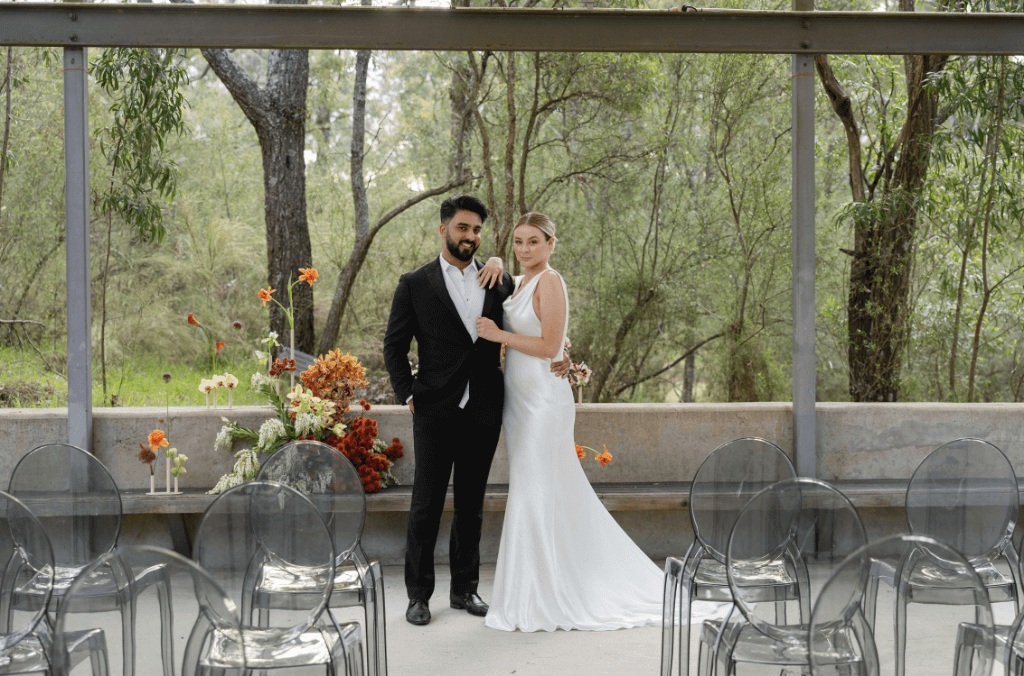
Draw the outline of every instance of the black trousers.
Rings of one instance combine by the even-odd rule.
[[[501,429],[500,423],[480,423],[472,411],[472,402],[468,402],[465,409],[455,409],[447,414],[436,415],[414,414],[414,440],[415,472],[411,508],[408,522],[405,567],[405,581],[410,600],[429,600],[435,588],[435,579],[433,555],[450,477],[453,471],[454,510],[449,545],[451,580],[451,591],[457,593],[476,592],[478,587],[480,558],[479,549],[483,516],[483,500],[489,471]]]

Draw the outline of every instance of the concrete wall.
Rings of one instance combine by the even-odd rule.
[[[593,483],[614,482],[689,481],[708,454],[720,444],[742,436],[762,436],[792,454],[792,413],[788,403],[754,404],[668,405],[578,405],[576,421],[576,442],[598,449],[607,444],[615,459],[606,469],[591,460],[584,463],[587,475]],[[993,442],[1009,456],[1019,476],[1024,477],[1024,404],[858,404],[826,403],[817,405],[817,463],[820,478],[831,481],[858,479],[908,479],[921,459],[941,443],[971,435]],[[273,413],[269,407],[220,408],[176,407],[171,409],[171,443],[189,457],[187,477],[182,480],[182,486],[210,487],[235,461],[229,452],[212,450],[223,415],[255,429]],[[137,459],[139,445],[154,428],[165,429],[163,408],[97,408],[94,413],[94,452],[106,464],[122,487],[147,487],[148,471]],[[66,409],[0,409],[0,485],[5,485],[19,456],[41,444],[67,441]],[[381,438],[400,437],[408,452],[394,468],[401,484],[411,483],[414,469],[411,416],[404,406],[377,406],[369,414],[378,421]],[[502,440],[489,476],[492,483],[508,483],[508,462]]]
[[[591,482],[689,481],[702,461],[718,445],[742,436],[764,436],[792,454],[792,417],[789,403],[759,404],[669,405],[581,405],[577,407],[576,442],[599,449],[606,444],[616,459],[604,469],[591,459],[583,464]],[[996,404],[955,405],[939,404],[855,404],[827,403],[818,405],[817,459],[820,478],[831,481],[865,479],[908,479],[921,459],[937,446],[956,437],[973,436],[991,441],[1008,454],[1019,476],[1024,477],[1024,405]],[[233,465],[231,453],[212,449],[223,415],[255,429],[272,414],[271,408],[255,407],[210,409],[180,407],[171,409],[171,442],[189,457],[189,474],[180,482],[187,487],[209,487]],[[162,408],[97,409],[94,414],[94,452],[109,468],[122,488],[148,488],[148,469],[137,460],[139,445],[154,428],[164,429]],[[0,485],[5,487],[17,458],[35,446],[67,440],[67,421],[65,409],[0,409]],[[692,538],[686,509],[658,511],[625,511],[612,514],[653,559],[683,553]],[[391,564],[402,561],[406,515],[403,511],[369,513],[364,541],[368,552]],[[411,484],[414,465],[411,416],[405,407],[379,405],[369,414],[378,421],[382,439],[401,438],[407,455],[396,464],[396,474],[403,484]],[[122,540],[171,546],[163,516],[127,515]],[[873,536],[903,529],[902,509],[873,508],[860,510]],[[497,552],[503,512],[486,512],[481,552],[483,561],[493,561]],[[508,483],[507,456],[501,443],[490,474],[491,483]],[[447,530],[451,514],[445,514],[437,550],[438,561],[447,559]],[[194,529],[198,516],[187,519]]]

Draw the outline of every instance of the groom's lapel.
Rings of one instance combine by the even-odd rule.
[[[439,260],[435,259],[428,269],[427,274],[428,281],[443,304],[452,314],[458,325],[465,333],[465,327],[459,314],[451,298],[444,280],[441,265]],[[466,332],[467,337],[470,335]]]

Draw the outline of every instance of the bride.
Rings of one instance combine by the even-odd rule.
[[[477,319],[478,337],[505,344],[505,404],[502,418],[509,463],[509,488],[490,607],[484,623],[489,627],[506,631],[607,630],[661,623],[663,573],[624,532],[598,499],[579,462],[574,443],[575,405],[570,383],[549,370],[549,361],[560,356],[568,324],[568,294],[562,277],[547,264],[555,246],[555,224],[544,214],[528,213],[519,218],[513,231],[515,255],[525,271],[512,296],[504,302],[504,331],[487,318]]]

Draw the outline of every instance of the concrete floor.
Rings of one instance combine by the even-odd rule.
[[[660,666],[661,626],[602,632],[568,632],[508,633],[485,628],[482,619],[447,607],[448,580],[447,566],[439,565],[437,590],[431,608],[433,621],[425,627],[412,626],[403,619],[407,603],[401,566],[385,566],[389,676],[489,676],[493,675],[540,676],[589,676],[658,675]],[[973,611],[937,606],[911,606],[909,620],[907,676],[951,675],[953,650],[958,622],[972,620]],[[160,626],[155,594],[147,592],[138,601],[136,673],[140,676],[160,676]],[[82,626],[103,626],[109,650],[111,676],[122,674],[120,621],[116,612],[68,616]],[[883,585],[879,598],[877,637],[883,675],[893,674],[891,594]],[[175,601],[175,650],[178,668],[195,605],[190,589]],[[489,601],[493,583],[494,565],[482,567],[480,595]],[[740,666],[739,675],[787,676],[783,670]],[[1007,624],[1013,620],[1012,604],[996,605],[996,621]],[[359,620],[361,613],[352,608],[337,611],[339,621]],[[691,674],[696,674],[697,643],[695,631],[691,651]],[[275,673],[324,673],[322,668],[312,671],[282,670]],[[72,673],[90,674],[87,660]],[[997,664],[992,676],[1002,676],[1002,667]]]

